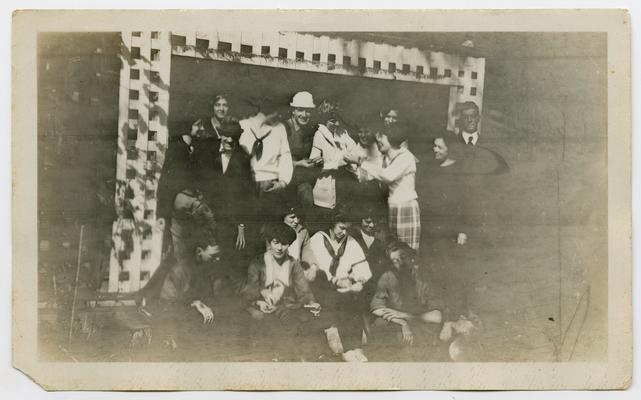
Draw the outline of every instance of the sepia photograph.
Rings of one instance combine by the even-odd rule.
[[[14,170],[25,167],[34,179],[24,193],[34,196],[21,205],[14,191],[14,207],[30,206],[31,220],[21,220],[14,208],[14,250],[24,246],[33,267],[26,280],[14,281],[14,304],[29,292],[30,351],[41,368],[93,365],[139,370],[144,366],[203,365],[277,371],[284,364],[290,369],[360,371],[420,365],[441,368],[541,365],[563,368],[588,364],[598,368],[618,360],[624,375],[630,376],[631,342],[629,331],[613,337],[612,315],[630,325],[630,225],[629,25],[614,32],[624,44],[612,49],[612,29],[606,24],[587,30],[560,23],[550,29],[492,30],[476,28],[405,29],[391,23],[355,30],[344,22],[366,12],[315,12],[325,21],[300,30],[294,22],[251,25],[264,12],[212,12],[208,20],[227,19],[227,25],[205,24],[147,27],[130,16],[125,28],[27,29],[35,45],[19,85],[35,87],[26,109],[13,92],[20,111],[28,111],[35,132],[12,132],[31,142],[32,166],[14,149]],[[396,384],[384,378],[380,387],[346,381],[290,383],[224,375],[227,381],[200,383],[205,388],[429,388],[434,384],[420,380]],[[40,19],[52,22],[60,12],[15,14],[14,30]],[[612,169],[612,117],[623,115],[618,122],[619,168]],[[195,388],[170,381],[117,388]],[[309,13],[271,11],[289,21],[314,19]],[[625,12],[601,11],[609,22],[630,22]],[[103,388],[105,383],[59,383],[62,388]],[[598,377],[584,385],[627,385]],[[28,227],[32,234],[22,243],[15,234]],[[484,388],[455,382],[449,388]],[[522,18],[512,14],[504,19],[516,24]],[[539,388],[560,386],[543,380]],[[570,22],[570,10],[557,19]],[[28,265],[14,263],[14,274]],[[620,86],[612,88],[615,71]],[[613,251],[615,233],[620,247]]]

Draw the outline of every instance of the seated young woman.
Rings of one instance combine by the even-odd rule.
[[[273,314],[282,319],[289,316],[292,311],[299,311],[299,316],[304,317],[300,312],[308,309],[314,313],[320,311],[320,306],[317,302],[304,275],[300,262],[289,255],[288,248],[296,239],[296,232],[290,227],[282,223],[267,224],[263,233],[267,250],[253,259],[250,263],[248,271],[247,282],[240,292],[247,310],[253,318],[261,319],[266,315]]]
[[[290,203],[285,206],[283,213],[283,222],[296,232],[296,238],[293,243],[288,247],[288,254],[296,260],[300,261],[303,247],[307,245],[310,239],[309,231],[308,230],[301,219],[300,212],[300,208],[295,204]]]
[[[417,323],[440,323],[442,316],[439,310],[429,311],[428,296],[430,295],[427,282],[421,275],[420,268],[415,261],[415,251],[402,241],[395,241],[388,245],[386,251],[390,265],[389,269],[380,276],[377,283],[376,291],[370,302],[371,313],[378,318],[378,325],[390,323],[398,325],[401,330],[403,343],[414,344],[414,334],[411,325]]]
[[[366,283],[372,276],[369,264],[361,247],[348,233],[352,217],[349,216],[349,208],[339,206],[332,214],[327,228],[314,234],[303,250],[302,262],[307,266],[306,277],[313,282],[312,286],[324,309],[322,322],[327,326],[325,330],[330,348],[335,354],[340,354],[345,361],[368,361],[362,350],[363,318],[364,309],[361,294]]]

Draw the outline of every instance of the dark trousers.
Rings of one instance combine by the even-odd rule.
[[[340,293],[328,283],[326,279],[321,274],[313,284],[312,289],[322,307],[322,310],[317,322],[325,329],[334,326],[338,329],[344,351],[348,351],[353,349],[362,347],[361,341],[364,327],[363,316],[367,311],[364,306],[365,302],[360,293]]]

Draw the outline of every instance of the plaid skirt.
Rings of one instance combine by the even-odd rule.
[[[397,205],[389,205],[389,223],[390,233],[394,234],[400,241],[404,242],[414,249],[418,251],[420,240],[420,211],[417,199]]]

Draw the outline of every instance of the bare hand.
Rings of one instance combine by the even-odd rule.
[[[255,303],[261,312],[268,314],[272,313],[275,309],[274,307],[270,305],[266,302],[262,300],[259,300]]]
[[[357,282],[351,285],[351,291],[354,292],[361,292],[363,289],[363,285],[361,282]]]
[[[236,249],[244,249],[246,244],[244,231],[244,227],[242,226],[238,226],[238,232],[236,240]]]
[[[306,168],[310,168],[315,166],[315,163],[308,159],[304,159],[297,161],[294,163],[296,167],[297,166]]]
[[[282,181],[276,181],[272,183],[272,186],[266,189],[265,190],[266,193],[272,192],[278,190],[283,189],[286,187],[286,183]]]
[[[381,317],[386,320],[391,321],[393,319],[399,319],[408,320],[410,316],[406,313],[391,309],[387,309],[382,313]]]
[[[320,314],[321,310],[321,306],[319,303],[313,302],[305,305],[304,304],[304,308],[308,309],[314,316],[318,316]]]
[[[206,305],[199,300],[197,300],[191,303],[191,307],[193,307],[202,315],[203,319],[203,323],[206,324],[212,323],[214,319],[214,315],[212,310]]]
[[[410,325],[406,323],[401,325],[401,329],[403,337],[403,342],[409,345],[413,345],[414,338],[413,334],[409,326]]]
[[[348,288],[352,285],[350,279],[348,278],[333,278],[333,283],[339,288]]]
[[[200,119],[198,120],[192,124],[190,135],[191,136],[197,136],[199,132],[203,129],[203,124],[201,120]]]

